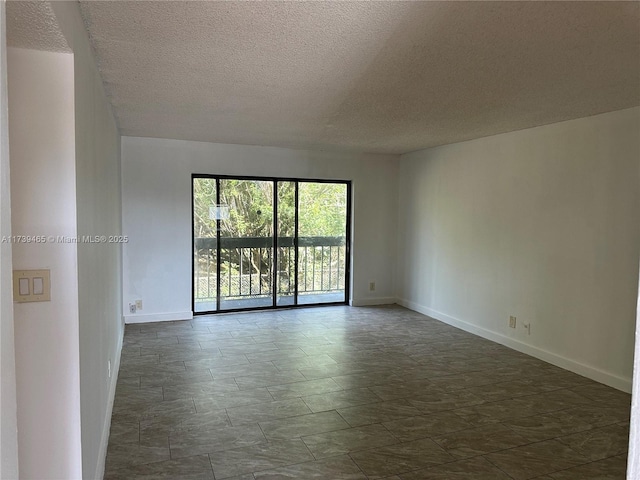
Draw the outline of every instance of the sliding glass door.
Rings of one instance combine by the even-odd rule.
[[[219,307],[219,271],[218,267],[220,258],[218,246],[219,241],[218,234],[218,218],[224,216],[222,210],[218,208],[219,200],[219,181],[212,178],[193,178],[192,192],[193,200],[192,204],[193,230],[193,283],[192,294],[194,301],[193,312],[212,311],[217,311]]]
[[[345,181],[318,181],[264,178],[240,178],[193,175],[193,312],[200,313],[334,303],[345,303],[348,299],[350,183]]]
[[[347,226],[347,185],[343,183],[329,183],[299,182],[298,187],[299,204],[298,239],[298,304],[313,304],[323,302],[343,302],[346,283],[347,250],[346,246]]]
[[[295,236],[297,219],[296,206],[296,182],[288,181],[277,181],[278,199],[277,234],[276,242],[277,248],[277,297],[276,306],[291,306],[296,305],[296,267]]]
[[[221,260],[219,264],[220,275],[219,310],[232,310],[250,307],[267,307],[273,305],[273,281],[274,187],[273,182],[266,181],[231,179],[219,179],[220,199],[219,208],[225,211],[224,218],[219,218],[219,223]]]

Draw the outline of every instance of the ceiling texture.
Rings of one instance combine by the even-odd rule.
[[[383,2],[109,1],[80,1],[80,8],[122,135],[330,150],[401,153],[640,105],[640,2]]]
[[[8,1],[6,5],[7,42],[9,46],[45,51],[70,53],[71,51],[66,40],[59,27],[58,22],[49,2],[37,1]]]

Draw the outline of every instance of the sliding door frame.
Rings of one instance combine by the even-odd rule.
[[[193,173],[191,177],[191,279],[192,286],[191,293],[191,304],[193,315],[206,315],[250,311],[315,307],[342,305],[349,305],[351,280],[351,245],[352,213],[352,180],[279,177],[272,177],[229,175],[199,174]],[[220,310],[221,296],[220,268],[221,254],[220,242],[221,238],[221,219],[216,219],[216,311],[195,312],[195,233],[194,188],[195,179],[205,179],[216,180],[216,205],[220,205],[220,180],[258,181],[273,182],[273,220],[272,293],[273,300],[272,305],[268,306],[240,308]],[[345,296],[344,301],[298,305],[299,241],[299,187],[301,183],[315,183],[342,184],[346,186],[345,268],[344,288]],[[277,271],[278,227],[278,182],[291,182],[295,183],[294,255],[294,305],[277,305],[278,285]]]

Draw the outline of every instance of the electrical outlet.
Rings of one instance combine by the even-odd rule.
[[[370,282],[369,285],[369,290],[371,291],[375,291],[375,282]]]
[[[136,304],[134,303],[130,303],[129,306],[129,310],[132,314],[136,313]]]
[[[509,327],[512,328],[516,328],[516,317],[514,316],[510,316],[509,319]]]
[[[140,299],[138,300],[136,300],[135,305],[137,310],[142,310],[142,300]]]
[[[108,360],[108,378],[111,378],[111,360]]]
[[[523,327],[527,330],[527,334],[530,335],[531,333],[531,326],[530,322],[526,323],[523,323]]]

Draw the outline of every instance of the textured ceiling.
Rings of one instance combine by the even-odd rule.
[[[227,2],[81,1],[81,9],[122,134],[230,143],[398,153],[640,105],[640,2]]]
[[[49,2],[39,1],[10,0],[6,2],[7,46],[54,52],[71,52],[67,42],[60,29],[56,18]]]

